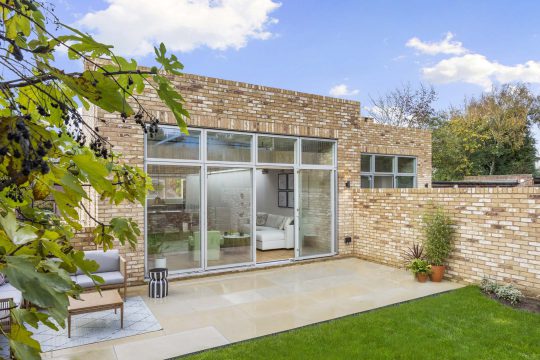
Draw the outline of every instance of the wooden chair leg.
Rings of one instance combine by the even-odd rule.
[[[121,329],[123,329],[123,325],[124,311],[124,305],[122,304],[120,308],[120,315],[121,319],[120,317],[121,323]]]

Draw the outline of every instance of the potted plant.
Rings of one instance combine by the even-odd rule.
[[[449,216],[439,207],[435,211],[425,214],[423,218],[425,239],[423,243],[426,256],[431,265],[431,280],[435,282],[441,282],[443,277],[445,269],[444,262],[447,258],[452,250],[452,243],[454,232],[453,223]]]
[[[431,266],[426,260],[418,259],[414,259],[407,265],[407,269],[411,271],[415,276],[418,281],[422,283],[426,282],[428,277],[431,272]]]
[[[409,264],[414,260],[416,259],[420,259],[425,260],[424,250],[422,245],[417,243],[413,243],[413,245],[408,248],[403,252],[403,256],[405,268]]]
[[[166,257],[164,256],[165,244],[165,240],[163,236],[158,235],[153,237],[149,238],[148,247],[148,255],[154,255],[154,268],[166,268]]]

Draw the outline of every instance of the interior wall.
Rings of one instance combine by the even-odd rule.
[[[268,169],[265,175],[261,169],[257,169],[256,174],[256,186],[257,190],[256,199],[257,212],[261,212],[285,216],[292,217],[294,216],[293,208],[284,208],[278,207],[278,173],[291,173],[292,169],[288,170]]]

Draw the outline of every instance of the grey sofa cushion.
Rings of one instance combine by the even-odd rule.
[[[96,261],[99,265],[99,269],[95,272],[97,273],[119,271],[120,269],[120,256],[118,250],[114,249],[105,252],[101,250],[85,251],[85,255],[86,259]],[[81,275],[83,274],[79,269],[75,275]]]
[[[8,283],[3,284],[5,285],[0,286],[0,298],[4,299],[8,298],[12,298],[15,304],[15,305],[19,306],[21,304],[22,298],[22,293],[10,284]]]
[[[95,273],[95,275],[102,277],[105,283],[97,284],[101,286],[108,285],[121,284],[124,282],[124,278],[122,274],[118,271],[113,271],[111,272]],[[86,275],[77,275],[74,280],[77,284],[84,288],[94,287],[95,285],[91,278]]]

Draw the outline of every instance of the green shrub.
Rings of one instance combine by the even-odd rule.
[[[424,228],[424,233],[425,237],[423,243],[426,256],[432,265],[438,266],[442,265],[452,250],[452,243],[454,232],[453,223],[449,216],[445,214],[441,207],[432,212],[425,214],[423,218]]]
[[[501,285],[494,281],[484,278],[480,285],[481,289],[486,293],[490,294],[494,294],[498,298],[507,301],[512,305],[516,304],[522,300],[523,296],[522,292],[510,284]]]
[[[419,273],[423,273],[430,274],[431,272],[431,266],[427,261],[420,259],[414,259],[407,265],[407,269],[409,270],[415,275]]]

